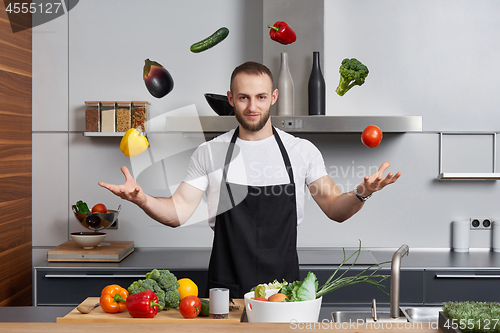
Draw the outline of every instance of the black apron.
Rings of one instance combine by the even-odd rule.
[[[231,298],[240,298],[258,284],[271,282],[277,279],[280,283],[284,279],[290,283],[299,279],[299,269],[296,245],[297,237],[297,212],[295,187],[292,168],[288,155],[278,134],[273,126],[273,133],[279,147],[289,178],[289,183],[285,184],[265,186],[250,186],[235,184],[227,182],[227,172],[240,128],[236,128],[226,155],[221,186],[221,195],[219,199],[219,209],[224,196],[228,196],[231,201],[231,209],[222,212],[218,211],[216,218],[214,238],[208,273],[208,284],[207,293],[210,288],[229,288]],[[247,193],[241,201],[235,205],[234,192]]]

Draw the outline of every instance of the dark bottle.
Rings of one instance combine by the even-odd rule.
[[[313,65],[308,85],[308,97],[309,115],[325,115],[326,107],[326,86],[325,81],[320,68],[319,52],[313,52]]]

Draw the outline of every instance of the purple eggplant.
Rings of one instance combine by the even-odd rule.
[[[145,62],[143,78],[146,86],[151,95],[157,98],[161,98],[168,94],[172,90],[174,86],[174,82],[172,77],[168,71],[160,64],[154,61],[147,59],[146,58]]]

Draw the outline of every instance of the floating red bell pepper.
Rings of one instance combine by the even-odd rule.
[[[151,290],[146,290],[141,292],[130,295],[127,299],[126,306],[128,311],[133,318],[153,318],[157,315],[158,311],[162,308],[158,301],[157,295]]]
[[[267,27],[271,28],[270,33],[271,39],[285,45],[290,44],[296,41],[296,35],[294,31],[292,29],[286,22],[282,21],[277,21],[274,25],[270,25]]]

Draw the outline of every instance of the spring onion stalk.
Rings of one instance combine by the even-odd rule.
[[[389,261],[378,264],[371,265],[356,275],[350,276],[345,276],[348,271],[354,266],[358,259],[361,252],[361,240],[360,242],[359,248],[352,254],[348,257],[346,257],[345,249],[343,249],[344,260],[342,262],[335,271],[328,279],[323,286],[320,287],[316,293],[316,298],[317,298],[341,288],[344,287],[361,283],[368,283],[373,285],[386,294],[389,295],[383,288],[382,282],[387,279],[391,275],[385,275],[377,274],[379,268],[368,274],[364,274],[374,267],[390,262]],[[334,279],[335,276],[339,271],[343,265],[355,255],[356,255],[355,259],[348,269],[343,272],[340,276]]]

